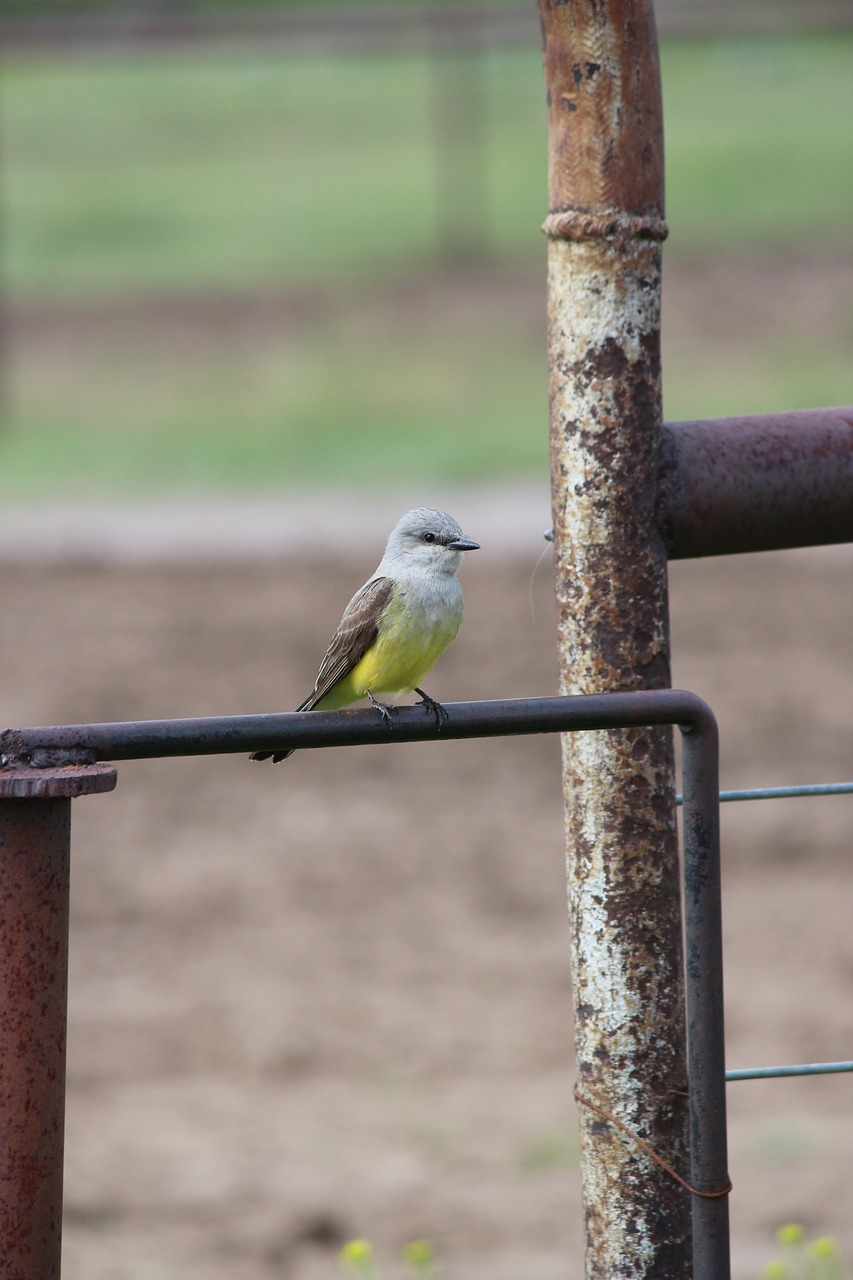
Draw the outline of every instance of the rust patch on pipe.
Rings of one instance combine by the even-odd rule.
[[[620,244],[634,238],[662,241],[669,235],[667,225],[662,219],[650,217],[636,217],[617,212],[596,215],[574,210],[549,214],[542,225],[543,232],[551,238],[571,240],[612,240]]]
[[[567,3],[563,0],[539,0],[548,115],[549,147],[549,203],[551,213],[574,209],[599,215],[607,211],[663,218],[663,150],[658,50],[652,5],[641,0],[596,0],[592,3]]]
[[[853,406],[667,424],[664,430],[657,521],[673,559],[853,541]]]

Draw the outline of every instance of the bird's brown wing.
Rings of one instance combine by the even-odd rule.
[[[334,637],[322,661],[313,692],[297,710],[309,711],[352,671],[376,639],[380,619],[393,594],[393,583],[390,578],[380,577],[370,581],[356,593],[345,611]]]

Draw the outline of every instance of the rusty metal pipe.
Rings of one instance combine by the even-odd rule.
[[[549,293],[548,312],[555,582],[562,692],[575,694],[665,687],[670,683],[666,551],[655,522],[661,435],[660,342],[661,241],[664,237],[662,114],[657,44],[651,0],[539,0],[549,133]],[[642,1137],[675,1168],[687,1164],[688,1119],[675,1091],[687,1072],[680,903],[671,734],[656,731],[566,735],[563,763],[576,1039],[580,1092]],[[586,1225],[587,1280],[682,1280],[690,1265],[690,1206],[681,1188],[591,1108],[580,1108],[582,1190]]]
[[[686,998],[687,1016],[691,1185],[702,1195],[692,1195],[693,1257],[691,1280],[729,1280],[730,1266],[727,1147],[719,797],[719,745],[717,724],[709,709],[699,708],[691,724],[682,726],[684,793],[684,874]]]
[[[64,1127],[70,829],[70,799],[6,800],[0,802],[0,883],[3,889],[0,922],[0,972],[4,986],[0,1013],[0,1111],[2,1130],[0,1145],[0,1249],[4,1275],[19,1280],[53,1280],[60,1275]]]
[[[94,762],[211,754],[247,753],[253,750],[285,750],[506,736],[639,726],[691,723],[702,700],[683,690],[664,689],[567,697],[559,696],[443,704],[448,717],[439,728],[433,715],[421,707],[396,707],[391,724],[369,708],[198,718],[35,727],[5,731],[4,740],[15,740],[20,758],[31,758],[36,775],[60,758],[75,756]]]
[[[71,796],[110,788],[115,782],[115,769],[99,765],[91,769],[32,770],[20,769],[0,773],[0,1088],[0,1272],[4,1280],[59,1280],[60,1266],[63,1179],[70,835]]]
[[[721,419],[670,423],[664,427],[658,500],[657,521],[671,558],[685,558],[837,543],[853,541],[853,406]]]

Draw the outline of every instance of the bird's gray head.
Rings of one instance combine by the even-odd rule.
[[[439,573],[455,574],[458,570],[463,552],[479,549],[479,544],[465,537],[461,528],[454,519],[445,513],[429,508],[417,508],[405,513],[390,534],[383,559],[383,565],[404,556],[409,566],[413,563],[430,568]]]

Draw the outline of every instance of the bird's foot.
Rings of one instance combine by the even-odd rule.
[[[420,695],[420,702],[415,705],[423,706],[434,716],[438,730],[440,730],[444,722],[449,718],[448,713],[442,704],[438,702],[425,693],[422,689],[415,687],[413,691]]]
[[[376,699],[370,690],[367,690],[366,696],[371,706],[379,712],[389,729],[393,727],[393,722],[392,713],[397,709],[392,705],[383,703]]]

